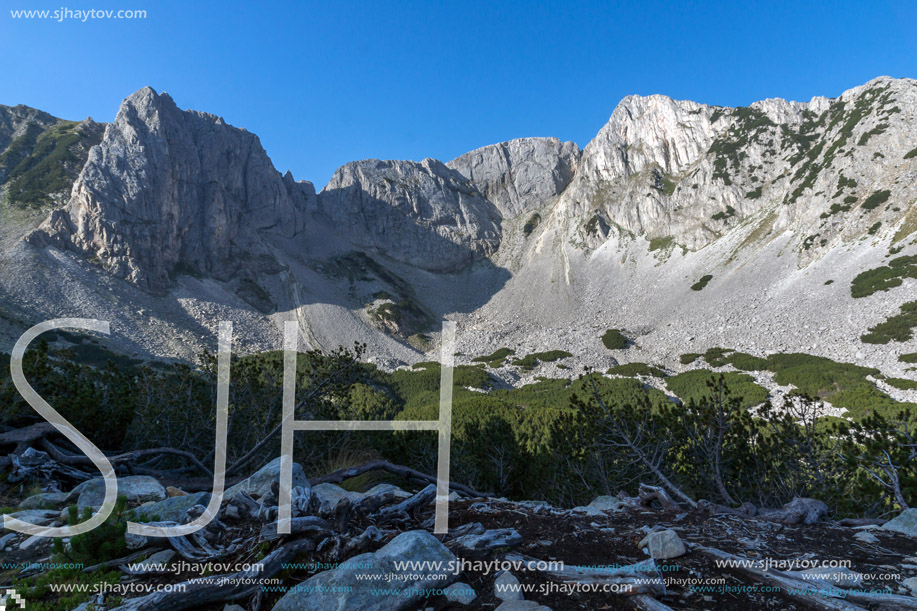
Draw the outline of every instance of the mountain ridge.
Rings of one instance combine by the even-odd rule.
[[[105,311],[125,318],[137,353],[183,355],[207,343],[215,315],[243,318],[243,350],[275,349],[282,320],[297,319],[312,347],[328,348],[366,341],[386,368],[423,359],[437,346],[438,319],[451,318],[460,323],[459,349],[470,357],[510,344],[529,351],[564,348],[594,367],[636,358],[677,364],[678,353],[718,345],[757,352],[814,348],[832,357],[878,364],[902,374],[893,350],[860,344],[857,337],[897,310],[907,287],[853,300],[847,287],[857,274],[884,264],[890,252],[910,254],[917,196],[917,163],[906,155],[917,146],[911,135],[917,120],[917,81],[880,77],[835,97],[796,103],[774,98],[739,108],[709,106],[657,96],[626,96],[585,149],[551,138],[525,138],[478,148],[447,162],[366,160],[344,164],[322,190],[276,171],[254,135],[211,114],[180,110],[169,97],[146,88],[130,96],[75,180],[68,206],[54,210],[40,229],[2,255],[11,269],[66,278],[85,299],[67,307],[82,314]],[[9,276],[0,282],[0,295],[14,317],[27,321],[60,311],[65,295],[40,292]],[[598,340],[606,328],[628,329],[635,342],[627,352],[608,352]],[[110,305],[94,288],[110,274],[134,284],[111,284],[126,306]],[[503,371],[512,384],[536,374]],[[158,321],[153,325],[123,310],[141,310]],[[569,375],[546,363],[539,373]],[[690,288],[710,274],[701,291]],[[162,338],[164,327],[181,339]]]

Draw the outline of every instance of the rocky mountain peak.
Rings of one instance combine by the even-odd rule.
[[[90,256],[97,257],[109,271],[146,289],[161,290],[169,284],[171,273],[182,270],[228,279],[244,271],[241,259],[264,252],[261,235],[272,233],[290,237],[302,230],[308,200],[315,196],[311,184],[285,180],[274,168],[255,134],[231,126],[212,114],[180,110],[171,97],[145,86],[124,100],[114,121],[107,127],[100,146],[94,147],[74,186],[66,214],[57,213],[29,241],[63,242]]]
[[[346,236],[356,247],[375,250],[395,260],[431,271],[455,271],[478,259],[490,255],[498,248],[501,236],[500,214],[495,205],[485,199],[469,179],[435,159],[425,159],[420,162],[370,159],[346,164],[338,169],[319,195],[319,209],[336,227],[346,228]]]
[[[503,218],[511,219],[525,212],[538,209],[557,196],[569,185],[576,171],[581,152],[574,142],[562,142],[556,138],[523,138],[483,147],[469,152],[447,163],[448,167],[457,171],[474,183],[484,196],[498,207]]]

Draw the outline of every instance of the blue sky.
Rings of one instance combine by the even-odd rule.
[[[361,158],[448,159],[480,146],[523,136],[554,136],[586,146],[624,95],[661,93],[711,104],[743,105],[768,97],[807,100],[815,95],[835,96],[878,75],[917,78],[917,2],[515,2],[381,2],[207,2],[72,0],[5,0],[0,20],[0,104],[28,104],[68,119],[112,120],[123,97],[146,84],[171,94],[180,107],[209,111],[258,134],[278,169],[323,186],[338,165]],[[51,21],[12,19],[9,9],[146,9],[145,20]]]

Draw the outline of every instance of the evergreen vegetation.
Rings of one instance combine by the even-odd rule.
[[[709,282],[709,281],[713,279],[712,275],[707,274],[703,276],[695,283],[690,288],[695,291],[700,291],[704,289]]]
[[[629,345],[630,341],[626,335],[619,329],[608,329],[602,336],[602,342],[605,347],[610,350],[615,350],[626,349]]]
[[[917,325],[917,300],[903,304],[900,308],[901,313],[890,317],[885,321],[869,329],[868,333],[861,336],[861,341],[873,344],[886,344],[892,341],[902,342],[909,341],[913,336],[913,330]]]
[[[891,260],[887,266],[883,266],[862,272],[855,277],[851,284],[851,297],[860,298],[868,296],[880,291],[886,291],[901,285],[904,278],[917,278],[917,255],[899,257]]]
[[[891,194],[890,190],[881,190],[876,192],[875,192],[866,198],[861,206],[865,210],[872,210],[888,200]]]
[[[640,480],[659,484],[658,477],[624,443],[625,436],[643,426],[639,444],[660,458],[657,470],[693,498],[775,505],[797,496],[813,496],[829,503],[840,514],[877,514],[895,506],[895,492],[864,470],[880,473],[886,450],[893,459],[904,495],[917,502],[917,475],[894,446],[915,422],[915,405],[896,402],[873,384],[877,370],[803,354],[776,354],[764,358],[720,348],[681,357],[687,363],[702,357],[711,366],[773,372],[777,384],[794,386],[807,413],[793,417],[768,405],[768,393],[747,374],[696,369],[666,378],[662,369],[638,362],[609,369],[612,378],[591,372],[575,380],[545,379],[519,388],[499,388],[483,365],[511,357],[508,347],[479,358],[480,365],[455,367],[453,397],[452,478],[475,487],[518,498],[543,499],[562,504],[580,504],[599,494],[633,489]],[[215,358],[205,353],[195,367],[173,363],[153,364],[111,359],[100,366],[80,363],[71,351],[39,342],[25,357],[26,375],[38,392],[101,447],[109,452],[156,447],[186,447],[204,462],[212,451],[215,410]],[[387,373],[361,361],[362,346],[329,354],[301,353],[297,360],[297,419],[436,419],[439,413],[440,365],[430,362]],[[282,352],[232,358],[228,444],[229,474],[246,474],[277,456],[282,388]],[[308,472],[321,472],[345,445],[353,457],[380,457],[435,473],[436,436],[426,431],[395,432],[314,432],[296,443],[295,457]],[[0,417],[14,427],[37,421],[35,416],[13,390],[5,360],[0,381]],[[77,539],[71,553],[97,557],[120,553],[120,510],[107,526],[105,539]],[[817,413],[821,399],[848,410],[853,422],[832,422]],[[536,362],[571,357],[561,350],[526,355]],[[696,465],[710,465],[719,460],[719,476]],[[161,465],[178,467],[182,459],[170,456]],[[849,427],[842,437],[830,427]]]
[[[645,363],[635,362],[616,366],[607,370],[607,374],[612,375],[630,377],[644,376],[651,377],[663,378],[667,376],[666,372],[660,368],[649,365]]]

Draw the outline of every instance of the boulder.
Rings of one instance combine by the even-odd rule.
[[[22,521],[41,526],[49,525],[60,517],[60,512],[56,510],[30,509],[28,510],[23,510],[11,513],[10,517],[15,518]]]
[[[128,504],[137,504],[152,501],[157,501],[167,498],[165,488],[154,478],[147,476],[128,476],[118,478],[118,496],[126,496]],[[80,484],[72,491],[78,495],[77,502],[78,507],[100,507],[104,501],[105,493],[105,484],[103,478],[97,478]]]
[[[518,601],[523,599],[524,597],[521,591],[519,580],[510,571],[505,571],[496,577],[494,584],[494,593],[496,597],[502,601]]]
[[[321,483],[312,488],[312,495],[315,506],[316,512],[322,515],[328,515],[334,513],[336,506],[346,499],[353,502],[359,499],[361,495],[359,493],[348,491],[336,485],[328,483]]]
[[[917,508],[912,508],[904,511],[895,518],[884,524],[881,528],[883,530],[895,532],[906,535],[913,538],[917,538]]]
[[[475,590],[469,585],[463,582],[457,582],[444,589],[443,594],[448,602],[464,605],[470,605],[477,597]]]
[[[626,504],[620,499],[618,497],[606,495],[601,495],[592,500],[587,507],[590,508],[594,508],[607,513],[613,513],[621,511],[626,507]]]
[[[655,531],[650,533],[643,538],[639,544],[639,548],[645,548],[650,557],[656,559],[666,559],[675,558],[685,554],[686,550],[684,545],[677,533],[670,529],[660,531]]]
[[[911,595],[917,597],[917,576],[911,577],[902,581],[901,584],[910,591]]]
[[[874,534],[867,530],[863,530],[853,535],[853,539],[854,538],[864,543],[870,544],[874,544],[878,542],[878,537]]]
[[[19,508],[24,509],[41,509],[58,508],[62,507],[73,500],[76,496],[74,491],[65,493],[61,492],[42,493],[31,496],[25,499],[20,503]]]
[[[224,501],[228,501],[241,492],[246,492],[254,498],[262,497],[269,492],[274,481],[279,482],[280,472],[280,456],[267,464],[246,479],[225,491]],[[310,485],[300,464],[293,462],[292,487],[302,487],[308,490]]]
[[[204,491],[182,496],[172,497],[153,503],[148,503],[128,511],[127,515],[129,520],[137,521],[180,522],[190,508],[196,505],[201,505],[205,506],[209,503],[210,493]]]
[[[273,607],[273,611],[298,611],[305,610],[328,611],[341,611],[358,608],[364,611],[392,611],[410,608],[420,600],[424,589],[443,588],[456,579],[451,566],[457,559],[434,536],[425,531],[416,530],[402,533],[376,552],[360,554],[351,558],[334,569],[317,574],[284,595]],[[395,562],[405,560],[421,562],[442,563],[443,570],[434,572],[423,572],[416,569],[395,569]],[[402,575],[418,575],[419,579],[410,580],[388,579],[389,574]],[[372,590],[386,589],[391,595],[373,595]]]
[[[509,548],[514,547],[522,543],[522,536],[514,529],[492,529],[480,534],[469,534],[458,537],[449,542],[449,547],[457,552],[463,557],[483,557],[498,548]]]
[[[362,493],[346,490],[339,486],[328,483],[318,484],[312,488],[312,496],[316,512],[322,515],[330,515],[334,513],[337,505],[345,499],[355,504],[365,499],[391,493],[397,499],[405,499],[411,497],[411,494],[391,484],[379,484]]]

